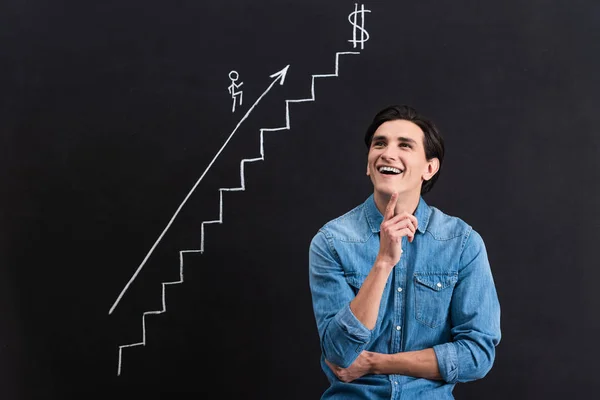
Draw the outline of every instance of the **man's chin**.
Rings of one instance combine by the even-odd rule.
[[[383,189],[375,190],[375,194],[379,197],[384,198],[390,198],[393,193],[397,193],[400,195],[403,193],[398,189],[390,188],[388,189]]]
[[[397,193],[398,194],[400,198],[407,196],[411,197],[410,196],[411,191],[404,187],[378,187],[380,188],[376,188],[374,192],[379,196],[383,198],[390,198],[393,193]]]

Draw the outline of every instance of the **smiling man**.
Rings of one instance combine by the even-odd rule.
[[[365,135],[368,150],[367,171],[375,191],[362,204],[324,225],[312,239],[309,250],[309,280],[314,312],[322,351],[321,366],[331,384],[320,399],[454,399],[452,392],[457,382],[469,382],[484,377],[492,367],[500,337],[500,307],[483,239],[472,227],[458,217],[450,216],[425,202],[422,196],[431,190],[440,173],[444,155],[444,141],[434,124],[410,106],[394,105],[385,108],[376,114]]]

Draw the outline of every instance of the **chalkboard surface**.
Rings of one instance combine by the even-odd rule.
[[[437,185],[425,198],[427,202],[470,223],[485,240],[502,308],[502,338],[493,370],[482,380],[456,386],[455,395],[461,399],[544,399],[589,398],[600,389],[596,365],[598,359],[600,263],[596,254],[600,223],[600,112],[600,4],[596,1],[374,1],[366,4],[343,1],[75,1],[5,0],[0,6],[0,394],[2,399],[167,398],[317,399],[328,384],[319,366],[320,351],[308,285],[308,244],[320,226],[367,199],[373,188],[365,175],[366,151],[361,137],[375,112],[389,104],[409,104],[436,121],[446,141],[447,156]]]

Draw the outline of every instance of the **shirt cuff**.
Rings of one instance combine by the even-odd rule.
[[[349,304],[341,310],[337,315],[337,321],[340,327],[352,337],[358,340],[366,342],[370,340],[371,335],[371,331],[362,324],[354,315],[351,310]]]
[[[440,374],[443,380],[449,383],[456,383],[458,380],[458,360],[456,348],[454,343],[443,343],[445,344],[435,345],[433,349],[436,355]]]

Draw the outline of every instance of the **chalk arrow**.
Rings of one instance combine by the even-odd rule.
[[[283,85],[286,75],[290,65],[285,66],[287,67],[269,76],[275,78],[263,93],[258,98],[241,119],[217,153],[206,169],[191,189],[166,226],[130,279],[121,292],[109,311],[109,315],[112,313],[130,286],[136,278],[152,254],[155,249],[171,226],[185,204],[191,196],[208,171],[222,152],[238,129],[241,125],[248,117],[253,110],[267,93],[271,90],[274,85],[279,81],[280,85]]]
[[[278,72],[275,73],[269,76],[272,78],[278,78],[273,82],[277,82],[275,81],[280,78],[281,79],[280,84],[281,85],[283,85],[289,66],[288,64],[287,66]]]

